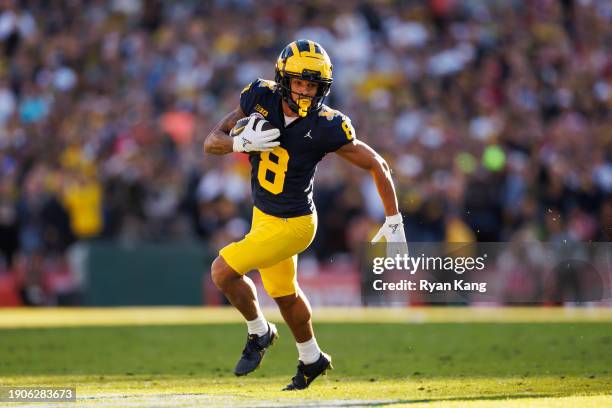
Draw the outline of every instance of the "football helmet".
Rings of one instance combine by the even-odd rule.
[[[329,93],[333,81],[332,72],[333,67],[327,53],[320,44],[310,40],[301,39],[290,43],[281,52],[277,60],[275,70],[275,80],[278,85],[277,87],[290,109],[301,117],[305,117],[310,112],[318,110]],[[291,96],[291,77],[316,82],[318,86],[316,95],[312,98],[306,97],[299,97],[297,103]]]

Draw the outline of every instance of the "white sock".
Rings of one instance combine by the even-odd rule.
[[[262,336],[268,333],[268,323],[263,315],[259,315],[256,319],[246,322],[248,327],[248,334],[255,334],[259,336]]]
[[[299,355],[299,360],[306,364],[311,364],[317,361],[321,355],[321,351],[316,341],[315,336],[309,340],[305,342],[301,343],[296,343]]]

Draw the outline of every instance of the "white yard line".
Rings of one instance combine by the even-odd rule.
[[[114,407],[137,408],[144,407],[151,408],[172,407],[195,408],[203,407],[211,408],[234,407],[238,408],[263,407],[286,408],[309,407],[327,407],[331,408],[342,407],[354,407],[378,405],[397,402],[393,400],[297,400],[293,399],[261,400],[202,394],[110,394],[105,395],[79,396],[76,403],[79,408],[109,408]],[[14,406],[21,408],[64,408],[71,407],[73,403],[42,403],[20,404]]]

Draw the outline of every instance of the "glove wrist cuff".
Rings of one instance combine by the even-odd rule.
[[[386,223],[389,224],[396,224],[403,223],[403,218],[401,213],[397,213],[397,214],[389,216],[386,217]]]
[[[243,150],[240,142],[241,138],[237,136],[233,138],[233,144],[232,148],[234,152],[242,152],[245,150]]]

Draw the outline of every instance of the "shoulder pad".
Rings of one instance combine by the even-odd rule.
[[[258,79],[258,87],[268,88],[273,91],[275,91],[277,87],[277,86],[276,82],[269,80],[262,79]]]
[[[322,105],[321,109],[319,111],[318,115],[327,119],[327,120],[331,122],[332,121],[336,118],[342,117],[344,116],[340,111],[332,109],[326,105]]]
[[[241,95],[250,90],[253,83],[250,83],[242,89],[241,94]]]

